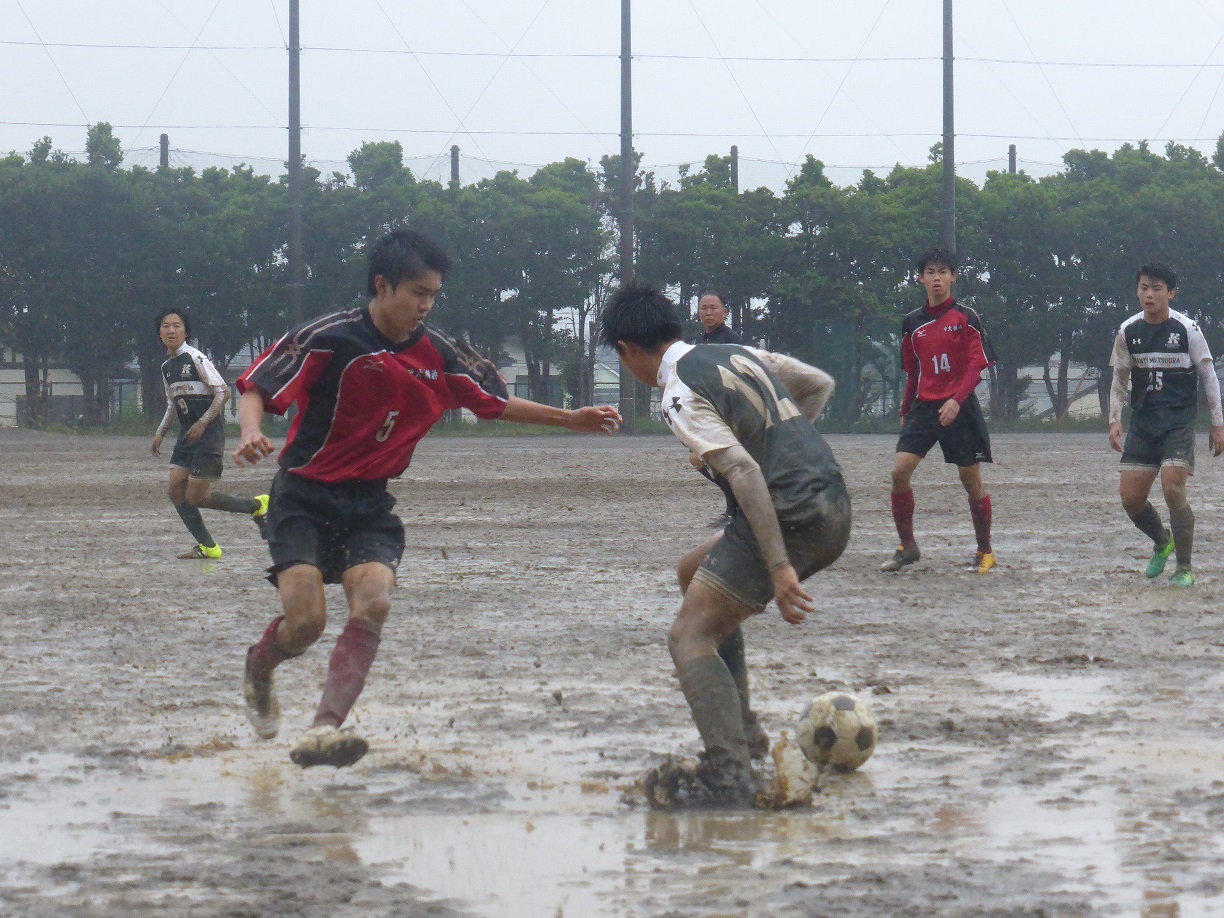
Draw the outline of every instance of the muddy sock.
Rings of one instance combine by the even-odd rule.
[[[911,547],[915,545],[913,526],[913,519],[915,507],[914,491],[910,490],[902,493],[892,492],[891,497],[892,513],[899,538],[902,546]]]
[[[190,533],[201,546],[213,548],[216,544],[209,532],[198,509],[189,503],[175,504],[175,509]]]
[[[1178,508],[1170,508],[1170,525],[1175,545],[1175,552],[1178,568],[1191,566],[1195,518],[1191,508],[1188,504]]]
[[[313,726],[330,725],[340,727],[362,690],[365,680],[374,660],[380,641],[381,626],[362,618],[353,617],[349,620],[337,641],[330,660],[328,675],[322,697],[314,719]]]
[[[291,653],[284,650],[280,645],[278,638],[279,625],[285,620],[283,614],[273,619],[258,642],[248,649],[247,668],[253,678],[261,680],[269,678],[274,668],[285,660],[298,656],[303,652]]]
[[[680,684],[691,711],[692,716],[711,759],[717,761],[727,759],[750,771],[750,761],[744,731],[739,694],[730,671],[720,657],[714,655],[699,658],[678,669]]]
[[[718,655],[723,661],[732,676],[736,686],[740,701],[741,715],[745,726],[757,720],[750,707],[748,679],[742,628],[738,627],[722,642],[718,649]]]
[[[1169,534],[1163,525],[1158,514],[1149,501],[1138,514],[1130,517],[1137,528],[1151,539],[1157,548],[1163,548],[1167,543]]]
[[[225,512],[233,513],[252,514],[258,510],[260,503],[252,498],[241,498],[222,493],[212,492],[207,503],[202,505],[208,509]]]
[[[980,500],[975,501],[970,498],[969,505],[977,543],[977,550],[982,553],[991,553],[991,540],[992,508],[990,496],[985,494]]]

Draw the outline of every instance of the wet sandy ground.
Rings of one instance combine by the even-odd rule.
[[[1139,574],[1147,553],[1117,504],[1115,460],[1102,435],[998,436],[991,486],[1000,569],[985,578],[967,572],[973,546],[965,499],[953,472],[934,457],[916,475],[922,564],[896,577],[875,572],[894,544],[886,492],[892,437],[831,437],[856,502],[853,540],[839,563],[810,582],[825,611],[794,629],[771,610],[746,628],[755,703],[775,737],[810,697],[834,687],[860,693],[881,721],[880,747],[860,773],[832,780],[811,808],[781,813],[659,813],[621,802],[622,789],[662,754],[698,748],[664,648],[664,632],[677,603],[672,571],[679,554],[705,536],[722,500],[669,438],[428,439],[397,491],[409,538],[392,620],[355,718],[373,749],[354,769],[299,771],[287,761],[287,746],[309,722],[341,616],[310,654],[279,670],[286,727],[277,741],[257,741],[242,716],[239,679],[243,653],[276,610],[274,591],[260,579],[266,551],[250,523],[235,516],[205,514],[227,554],[220,563],[173,560],[190,542],[164,496],[165,463],[145,457],[145,440],[78,438],[2,430],[0,446],[0,914],[18,916],[772,916],[1192,916],[1224,914],[1224,640],[1220,467],[1204,456],[1190,492],[1198,520],[1197,587],[1181,592]],[[244,495],[265,489],[269,471],[227,469],[224,489]]]

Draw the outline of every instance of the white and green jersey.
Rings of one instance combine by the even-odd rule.
[[[169,407],[173,408],[179,420],[181,433],[185,433],[191,426],[205,416],[213,404],[218,390],[226,390],[226,383],[207,356],[198,349],[184,343],[162,365],[162,376]],[[218,414],[210,421],[220,429],[223,424]]]
[[[665,351],[658,376],[662,392],[661,409],[663,420],[691,453],[703,457],[716,450],[741,445],[761,468],[780,523],[805,522],[814,512],[814,499],[828,486],[841,481],[840,469],[830,449],[780,381],[773,365],[780,367],[793,359],[750,347],[734,345],[691,345],[676,341]]]
[[[1157,436],[1175,427],[1193,425],[1197,411],[1197,393],[1200,375],[1209,386],[1208,379],[1214,380],[1214,368],[1209,347],[1198,324],[1183,313],[1171,309],[1167,320],[1154,324],[1146,321],[1142,312],[1127,319],[1117,333],[1110,362],[1116,372],[1129,373],[1132,425]],[[1120,406],[1116,406],[1116,413],[1120,419]]]

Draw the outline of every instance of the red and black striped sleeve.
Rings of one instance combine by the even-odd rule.
[[[286,334],[256,359],[237,381],[238,391],[243,394],[254,387],[262,394],[265,411],[282,416],[292,403],[322,375],[331,361],[334,351],[323,333],[338,316],[332,315],[317,319]]]
[[[442,357],[444,379],[447,391],[454,402],[446,406],[451,409],[468,408],[479,418],[490,420],[500,417],[508,403],[508,390],[494,363],[477,352],[462,338],[453,338],[429,326],[427,332],[431,343]]]

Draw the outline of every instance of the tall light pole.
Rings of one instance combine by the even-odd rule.
[[[630,283],[634,277],[634,251],[633,188],[635,175],[632,134],[632,66],[631,43],[631,0],[621,0],[621,137],[619,206],[618,210],[619,242],[619,278],[622,285]],[[634,433],[636,429],[636,381],[621,365],[619,381],[619,408],[623,421],[622,430],[626,433]]]
[[[953,252],[956,250],[955,153],[953,70],[953,29],[952,0],[943,0],[943,132],[942,155],[942,188],[940,214],[940,233],[942,246]]]
[[[290,0],[289,13],[289,134],[287,172],[288,186],[288,286],[290,321],[295,326],[303,321],[303,297],[305,282],[305,269],[302,236],[302,180],[301,155],[299,0]]]

